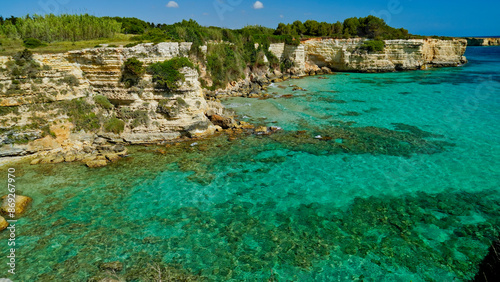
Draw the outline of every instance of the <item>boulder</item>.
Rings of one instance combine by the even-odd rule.
[[[106,159],[110,161],[110,162],[114,162],[119,160],[120,159],[120,155],[116,153],[107,153],[109,154],[105,154]]]
[[[32,201],[33,200],[29,197],[20,195],[16,195],[15,198],[15,203],[14,212],[16,216],[19,215],[23,214],[29,205]],[[1,206],[0,207],[0,211],[5,214],[11,213],[10,212],[10,208],[12,208],[9,204],[9,199],[8,195],[5,195],[0,198],[2,202]]]
[[[214,125],[222,127],[224,129],[226,129],[234,127],[236,123],[235,122],[232,118],[225,117],[218,115],[215,114],[210,117],[211,122],[214,124]]]
[[[62,155],[54,154],[53,155],[49,155],[41,159],[42,160],[38,163],[47,164],[53,164],[60,163],[65,161],[63,156]]]
[[[255,133],[258,134],[267,134],[268,132],[268,128],[264,126],[259,126],[261,127],[258,127],[255,129]]]
[[[4,217],[0,216],[0,231],[1,231],[7,228],[9,224],[8,223]]]
[[[94,168],[103,167],[107,165],[107,161],[105,160],[91,160],[84,163],[90,168]]]

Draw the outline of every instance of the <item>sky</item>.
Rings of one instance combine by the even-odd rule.
[[[171,24],[185,19],[193,19],[205,26],[217,26],[231,28],[239,28],[249,25],[259,25],[276,28],[279,22],[290,23],[296,20],[304,21],[310,19],[329,22],[341,21],[350,17],[364,17],[371,14],[383,18],[390,25],[397,28],[404,27],[412,34],[429,35],[456,36],[500,36],[500,22],[498,14],[500,10],[500,1],[496,0],[474,1],[456,0],[452,1],[428,0],[353,0],[349,1],[281,0],[197,0],[123,0],[119,1],[111,0],[26,0],[20,1],[0,0],[0,15],[5,17],[32,14],[88,13],[97,16],[111,16],[134,17],[150,22]]]

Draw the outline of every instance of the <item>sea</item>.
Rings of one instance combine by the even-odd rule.
[[[265,99],[245,98],[227,98],[222,102],[242,121],[273,128],[274,134],[219,134],[209,138],[176,144],[130,147],[128,157],[102,168],[90,169],[79,163],[29,165],[29,159],[4,166],[0,170],[7,176],[7,168],[14,167],[17,193],[34,198],[31,207],[15,224],[15,275],[7,273],[10,251],[8,230],[0,233],[0,276],[15,281],[99,281],[106,278],[122,281],[269,281],[465,281],[474,277],[483,258],[500,231],[500,47],[468,47],[466,53],[469,63],[459,67],[377,74],[341,73],[290,80],[270,85]],[[123,269],[106,266],[107,262],[119,262]],[[7,177],[3,177],[3,190],[7,194]]]

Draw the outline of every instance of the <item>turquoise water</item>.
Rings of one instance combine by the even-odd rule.
[[[167,147],[133,147],[129,158],[101,169],[90,169],[78,164],[66,164],[30,166],[24,163],[16,165],[19,193],[34,198],[33,206],[18,223],[17,238],[18,255],[16,281],[82,281],[113,276],[98,269],[101,262],[121,261],[125,269],[116,276],[129,281],[153,281],[161,270],[162,277],[182,277],[186,279],[210,281],[264,281],[272,278],[276,281],[454,281],[471,279],[500,227],[500,127],[500,47],[469,47],[466,55],[471,62],[463,67],[423,71],[381,74],[335,74],[322,79],[312,77],[275,84],[269,88],[270,100],[232,98],[223,102],[244,120],[284,128],[280,132],[267,136],[241,135],[235,140],[223,134],[200,142]],[[6,258],[7,246],[0,248],[0,256]],[[291,83],[308,91],[292,91]],[[0,242],[6,242],[7,232],[1,232]],[[2,276],[6,265],[0,263]]]

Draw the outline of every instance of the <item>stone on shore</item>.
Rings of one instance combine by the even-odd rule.
[[[104,159],[105,160],[100,159],[102,160],[90,160],[85,162],[86,166],[90,168],[94,168],[103,167],[107,165],[107,161]]]
[[[28,206],[32,201],[33,200],[29,197],[20,195],[16,195],[15,198],[15,207],[14,212],[16,216],[21,214],[24,213]],[[11,213],[10,212],[9,199],[8,195],[5,195],[0,198],[2,201],[2,206],[1,204],[0,211],[5,214]]]
[[[9,224],[8,223],[4,217],[0,216],[0,231],[1,231],[7,228]]]

